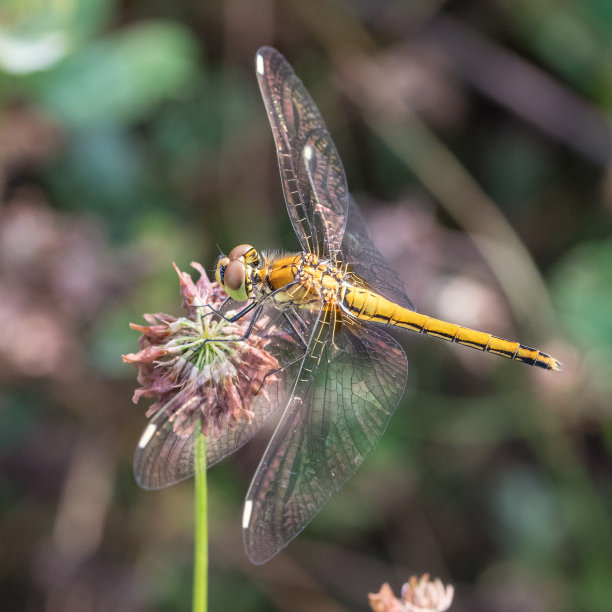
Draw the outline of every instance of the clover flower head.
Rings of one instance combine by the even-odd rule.
[[[199,422],[205,437],[217,437],[227,428],[236,427],[240,422],[253,420],[253,401],[260,392],[265,395],[267,385],[275,381],[274,371],[278,366],[278,360],[265,349],[269,341],[270,331],[264,336],[261,332],[267,324],[267,317],[259,317],[254,325],[248,317],[231,320],[237,311],[221,311],[228,296],[218,283],[210,281],[201,265],[195,262],[191,264],[201,275],[195,283],[189,274],[181,271],[174,265],[179,277],[183,307],[187,316],[179,317],[161,313],[143,315],[149,325],[130,324],[132,328],[143,333],[139,341],[140,352],[122,356],[123,360],[138,367],[138,381],[141,387],[134,392],[133,400],[135,404],[141,397],[155,397],[156,401],[148,409],[147,416],[151,417],[163,408],[171,412],[174,431],[179,435],[191,433]]]

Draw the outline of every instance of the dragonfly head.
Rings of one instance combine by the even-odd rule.
[[[230,297],[237,301],[245,301],[251,297],[253,293],[253,282],[252,282],[254,271],[260,264],[260,255],[254,247],[246,244],[242,244],[232,249],[228,256],[222,256],[217,263],[215,275],[216,281],[221,284]]]

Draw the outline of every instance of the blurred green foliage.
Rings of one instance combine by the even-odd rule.
[[[178,285],[171,261],[185,269],[195,259],[211,270],[218,252],[247,241],[261,248],[297,248],[282,201],[273,144],[251,63],[259,45],[274,44],[288,57],[321,107],[377,243],[399,271],[418,309],[436,316],[453,312],[457,321],[540,346],[566,362],[565,374],[556,376],[423,338],[402,337],[410,362],[409,386],[380,447],[288,550],[262,568],[249,565],[241,548],[241,503],[269,431],[210,473],[211,610],[367,610],[367,594],[389,580],[397,594],[409,575],[429,572],[457,585],[455,610],[607,611],[612,597],[612,511],[610,406],[612,362],[612,269],[609,111],[612,103],[612,12],[606,0],[581,2],[461,0],[449,3],[392,0],[343,3],[255,1],[152,3],[103,0],[6,0],[0,4],[0,175],[3,187],[0,214],[0,409],[0,608],[10,610],[184,610],[191,595],[191,484],[153,493],[138,490],[131,476],[131,455],[145,422],[143,406],[130,404],[136,372],[121,362],[119,354],[136,350],[137,334],[127,327],[145,312],[180,312]],[[464,223],[475,203],[453,182],[455,174],[441,163],[428,170],[455,195],[466,216],[456,216],[456,203],[434,197],[420,167],[398,157],[379,126],[410,135],[414,113],[495,201],[544,280],[538,292],[512,293],[469,239],[483,228]],[[506,245],[493,222],[485,228],[487,241]],[[516,308],[517,301],[533,311],[530,331]],[[526,269],[512,265],[511,276],[522,280]],[[431,136],[420,153],[431,160]]]
[[[566,326],[576,342],[581,344],[584,349],[610,349],[612,345],[612,319],[609,315],[610,304],[612,304],[612,242],[606,241],[585,241],[567,253],[557,266],[554,287],[554,294],[560,313],[563,317]]]

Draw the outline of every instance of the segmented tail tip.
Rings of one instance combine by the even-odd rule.
[[[548,369],[553,370],[551,371],[562,372],[563,370],[563,364],[559,361],[552,357]]]

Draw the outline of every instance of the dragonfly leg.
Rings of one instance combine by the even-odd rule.
[[[205,304],[194,304],[194,307],[197,308],[208,309],[213,313],[223,317],[221,310],[223,308],[230,298],[226,297],[223,301],[218,309],[207,303]]]
[[[287,322],[293,333],[298,339],[302,345],[305,351],[307,347],[307,342],[302,332],[298,329],[296,324],[290,317],[287,311],[283,311],[283,317]]]
[[[243,336],[233,339],[230,338],[226,339],[221,339],[213,338],[206,341],[226,341],[231,342],[244,341],[249,338],[260,315],[262,310],[262,305],[255,302],[253,302],[231,318],[224,317],[229,323],[234,322],[239,319],[257,306],[259,306],[258,310],[254,314],[251,318],[249,325]]]
[[[304,350],[295,358],[277,368],[272,369],[266,373],[258,390],[257,393],[262,389],[267,379],[267,378],[292,366],[303,360],[306,354],[308,345],[307,341],[303,334],[303,331],[299,329],[299,325],[300,317],[292,309],[288,309],[281,312],[289,328],[288,332]]]
[[[227,320],[230,322],[234,322],[238,320],[259,305],[259,302],[255,301],[252,302],[237,313]],[[249,334],[251,330],[257,317],[255,315],[252,319],[251,324],[249,330]]]
[[[211,304],[207,304],[195,305],[195,308],[207,309],[211,312],[202,316],[216,315],[222,319],[228,322],[234,322],[249,311],[253,307],[254,303],[249,305],[231,317],[226,316],[223,312],[223,309],[225,306],[232,298],[228,296],[226,297],[218,308],[213,307]]]
[[[277,368],[272,369],[267,372],[263,378],[261,383],[255,394],[256,395],[259,393],[266,383],[268,377],[273,375],[284,370],[297,363],[304,359],[305,352],[294,359],[283,365]]]
[[[217,336],[204,339],[202,345],[210,342],[217,343],[225,342],[229,343],[234,342],[240,342],[248,340],[260,315],[263,307],[259,304],[259,309],[254,314],[251,318],[248,328],[242,336],[238,336],[234,338],[222,338]],[[237,313],[241,316],[245,314],[256,306],[258,306],[256,302]],[[235,321],[236,317],[227,318],[221,315],[224,320],[231,323]]]

